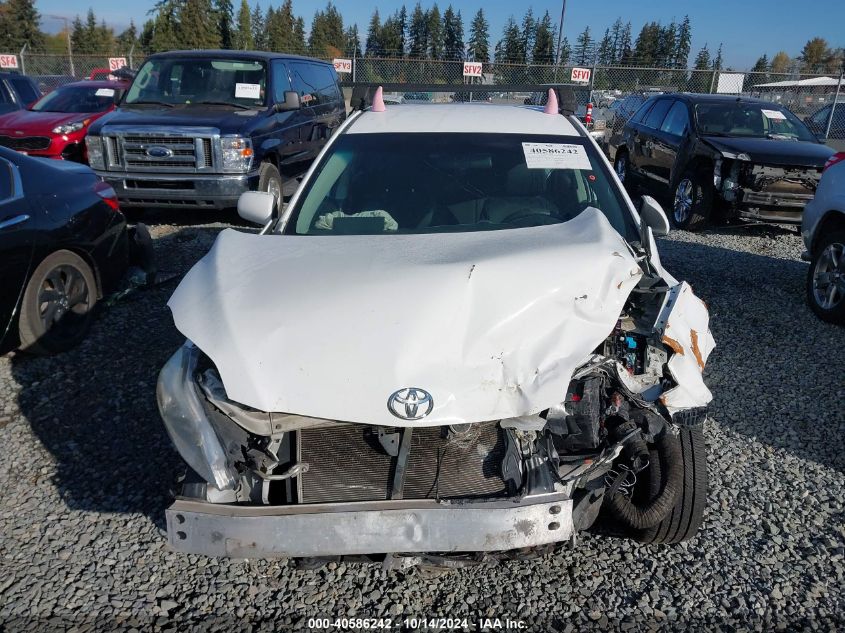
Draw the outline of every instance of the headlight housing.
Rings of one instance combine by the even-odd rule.
[[[196,473],[221,490],[230,490],[236,487],[236,475],[228,463],[224,449],[200,402],[194,377],[200,351],[192,342],[187,341],[166,363],[159,374],[156,392],[158,406],[163,422],[174,445],[182,457]]]
[[[254,153],[251,139],[236,135],[231,136],[224,136],[220,138],[222,161],[222,170],[225,172],[248,172],[251,166]]]
[[[88,161],[91,168],[96,169],[105,169],[105,163],[103,147],[101,137],[88,135],[85,139],[87,150]]]
[[[68,134],[79,131],[85,128],[91,120],[86,119],[86,120],[70,123],[63,124],[53,128],[52,132],[55,134]]]

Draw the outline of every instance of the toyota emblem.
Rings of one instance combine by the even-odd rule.
[[[398,418],[405,420],[418,420],[423,418],[429,414],[433,408],[433,399],[430,393],[422,389],[413,387],[398,390],[391,394],[387,402],[387,407],[391,414]]]

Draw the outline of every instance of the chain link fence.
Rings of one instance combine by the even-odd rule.
[[[485,63],[481,78],[464,78],[463,61],[416,59],[398,56],[353,58],[352,73],[340,75],[343,83],[366,82],[460,85],[536,84],[569,82],[574,68],[582,67],[590,70],[590,80],[581,84],[586,90],[576,92],[579,102],[589,100],[596,105],[594,116],[599,121],[613,117],[613,103],[631,95],[646,95],[658,92],[676,92],[717,93],[760,98],[785,106],[807,122],[814,133],[826,135],[845,144],[845,94],[841,72],[837,75],[709,70],[580,64],[548,65],[501,62]],[[72,80],[88,77],[94,70],[109,68],[109,58],[124,57],[131,68],[137,68],[145,57],[132,51],[118,53],[104,53],[96,55],[20,53],[20,70],[35,78],[44,93]],[[502,102],[523,102],[530,94],[494,94],[494,100]],[[449,100],[453,93],[446,92],[429,95],[430,100]]]

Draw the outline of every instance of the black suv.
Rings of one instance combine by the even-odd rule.
[[[41,98],[41,93],[36,84],[30,77],[14,73],[0,73],[0,114],[4,114],[10,112],[22,109]]]
[[[720,95],[666,94],[650,98],[626,123],[614,160],[616,173],[626,186],[642,187],[650,195],[671,195],[672,217],[677,228],[701,229],[716,215],[722,220],[734,217],[783,223],[800,223],[804,205],[813,197],[825,163],[833,151],[821,143],[793,113],[779,105],[759,100]]]
[[[305,171],[329,138],[347,117],[339,80],[331,63],[309,58],[265,52],[216,50],[212,51],[176,51],[152,55],[144,62],[116,110],[93,123],[86,139],[90,166],[116,190],[123,208],[234,208],[241,193],[250,190],[269,191],[281,199],[284,178],[292,178]]]

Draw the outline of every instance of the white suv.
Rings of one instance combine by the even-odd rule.
[[[839,324],[845,324],[845,151],[832,156],[827,162],[814,199],[806,205],[802,223],[802,236],[807,249],[803,257],[811,262],[807,280],[807,300],[814,312],[823,320]]]

